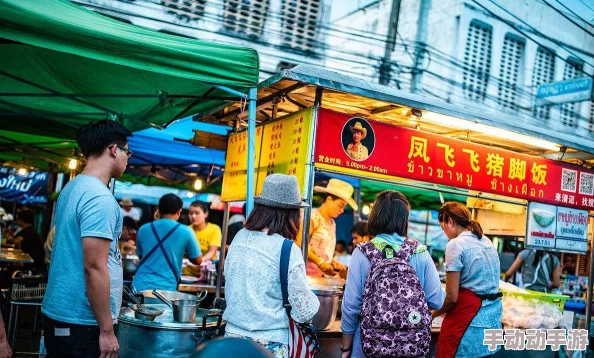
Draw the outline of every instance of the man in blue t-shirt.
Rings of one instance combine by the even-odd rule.
[[[61,192],[56,209],[56,228],[48,282],[43,304],[45,344],[49,357],[117,357],[119,347],[114,328],[121,306],[123,276],[122,261],[117,242],[122,230],[122,214],[118,203],[107,186],[111,178],[121,177],[133,152],[127,148],[127,138],[133,134],[117,121],[105,120],[97,122],[92,122],[80,128],[77,134],[77,144],[88,161],[83,172],[67,184]]]
[[[158,289],[168,291],[177,291],[181,272],[184,253],[187,253],[188,257],[193,264],[200,265],[202,261],[201,252],[192,228],[177,222],[181,214],[183,202],[179,197],[173,194],[166,194],[159,201],[158,209],[160,216],[159,220],[144,225],[139,229],[136,242],[136,254],[141,257],[132,284],[139,291]]]

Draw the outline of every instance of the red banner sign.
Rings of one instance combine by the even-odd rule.
[[[594,171],[564,163],[490,147],[356,117],[320,108],[318,118],[315,154],[316,163],[347,169],[347,173],[355,170],[359,174],[394,176],[495,194],[575,208],[594,209]]]

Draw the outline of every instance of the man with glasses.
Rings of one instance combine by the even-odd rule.
[[[77,143],[87,161],[86,167],[81,174],[69,182],[61,192],[56,209],[56,229],[48,282],[43,304],[45,343],[49,357],[117,357],[119,348],[113,329],[121,307],[123,270],[120,252],[118,248],[118,239],[122,232],[122,213],[108,186],[110,179],[120,177],[124,172],[132,152],[127,147],[127,138],[133,134],[118,122],[105,120],[91,123],[80,128],[77,134]]]

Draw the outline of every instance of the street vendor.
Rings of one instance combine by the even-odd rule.
[[[216,260],[218,259],[218,252],[222,243],[222,237],[221,228],[216,224],[208,222],[209,208],[208,203],[201,201],[194,201],[189,208],[189,217],[191,222],[190,227],[194,232],[201,251],[203,254],[203,261]],[[183,268],[183,274],[191,276],[200,277],[201,273],[201,266],[188,265]]]
[[[511,279],[521,266],[522,268],[522,277],[523,287],[530,290],[547,293],[550,293],[552,289],[560,287],[561,267],[559,259],[553,254],[543,250],[526,249],[521,251],[512,265],[506,273],[506,282]]]
[[[315,186],[314,191],[325,194],[323,201],[320,207],[311,211],[310,225],[309,230],[309,238],[308,261],[306,265],[307,275],[319,277],[325,275],[333,276],[338,272],[345,278],[347,269],[345,265],[333,259],[335,251],[336,241],[336,224],[334,220],[343,213],[346,206],[350,205],[354,210],[358,210],[358,206],[352,197],[354,190],[353,186],[341,180],[334,179],[329,180],[327,187]],[[301,246],[301,237],[299,234],[296,244]]]
[[[367,129],[362,126],[361,122],[356,122],[354,126],[350,126],[350,129],[353,135],[353,143],[347,145],[347,155],[354,160],[358,161],[362,161],[368,158],[369,156],[368,148],[362,144],[362,140],[367,136]]]
[[[183,202],[179,197],[173,194],[167,194],[159,199],[159,207],[160,219],[142,226],[138,231],[136,251],[141,258],[136,271],[132,284],[134,288],[139,291],[158,289],[168,291],[177,291],[183,259],[185,253],[195,265],[201,265],[202,257],[193,231],[188,227],[178,222],[182,209]]]

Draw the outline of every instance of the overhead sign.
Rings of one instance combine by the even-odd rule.
[[[587,253],[588,249],[588,211],[531,202],[530,201],[528,208],[526,242],[527,247],[540,249],[579,253]]]
[[[296,176],[302,193],[305,191],[306,168],[309,146],[309,137],[313,112],[313,108],[308,108],[264,125],[257,127],[255,141],[256,153],[255,168],[256,196],[260,193],[266,176],[275,173],[279,173]],[[221,198],[222,201],[237,201],[246,199],[247,173],[247,132],[244,131],[230,135],[228,145]]]
[[[16,168],[0,166],[0,201],[9,201],[24,205],[33,205],[46,203],[47,199],[47,184],[48,176],[46,172],[29,171],[26,175],[19,175]]]
[[[575,208],[594,209],[594,171],[560,162],[481,145],[356,117],[320,108],[318,114],[315,156],[316,166],[350,174],[385,179],[404,178],[451,186],[465,189]]]
[[[537,91],[537,97],[553,103],[561,103],[583,101],[592,99],[592,95],[593,79],[589,77],[585,78],[581,78],[539,85]]]

